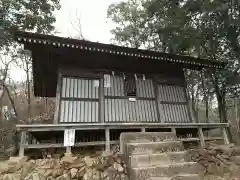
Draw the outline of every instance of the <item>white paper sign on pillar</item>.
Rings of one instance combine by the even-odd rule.
[[[64,132],[64,146],[66,147],[70,146],[74,146],[75,140],[75,129],[66,129]]]

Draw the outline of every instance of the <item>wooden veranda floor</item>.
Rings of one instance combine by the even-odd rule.
[[[204,128],[211,129],[227,127],[230,125],[227,123],[100,123],[72,123],[66,124],[68,123],[63,123],[61,124],[20,124],[16,125],[16,129],[19,131],[32,131],[30,132],[37,131],[62,131],[66,129],[73,128],[76,130],[83,130],[90,129],[88,130],[101,129],[107,129],[105,128],[114,129],[137,129],[156,128]]]
[[[230,124],[226,123],[113,123],[115,124],[107,123],[102,124],[92,123],[82,123],[80,124],[25,124],[27,125],[20,124],[16,125],[16,129],[21,133],[21,139],[19,155],[22,156],[24,155],[24,149],[55,148],[64,148],[63,141],[64,134],[64,130],[69,129],[75,129],[76,134],[76,138],[75,142],[74,147],[79,147],[100,145],[104,145],[106,151],[110,151],[111,145],[119,143],[119,137],[120,133],[128,131],[144,132],[146,131],[150,132],[159,131],[170,131],[182,134],[186,138],[181,138],[182,141],[194,141],[199,142],[202,147],[205,147],[205,141],[216,139],[223,139],[225,144],[229,144],[229,140],[226,131]],[[222,137],[213,138],[208,137],[204,137],[204,131],[212,129],[220,129],[222,133]],[[90,136],[88,135],[97,136],[97,141],[93,138],[89,137],[84,139],[81,137]],[[33,143],[29,141],[29,137],[33,137],[36,141]],[[187,134],[196,134],[192,137],[186,137]],[[67,150],[67,152],[71,151],[71,147],[65,147]],[[56,140],[55,136],[56,137],[60,137],[60,141]],[[50,141],[46,142],[45,140],[47,137]]]

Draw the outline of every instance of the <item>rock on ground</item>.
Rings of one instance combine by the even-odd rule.
[[[3,163],[0,163],[0,180],[14,180],[18,179],[27,180],[69,180],[73,179],[94,180],[98,180],[103,178],[104,176],[106,180],[126,180],[125,167],[122,167],[121,164],[122,160],[117,157],[113,155],[104,156],[98,155],[100,156],[88,156],[84,157],[80,156],[66,156],[62,158],[51,158],[32,160],[27,160],[23,161],[19,160],[14,161],[14,163],[11,161],[7,161]],[[109,179],[109,170],[114,168],[114,171],[110,171],[115,175],[110,175],[115,178]]]
[[[11,161],[0,162],[0,180],[16,180],[20,179],[25,180],[70,180],[74,179],[89,180],[127,180],[126,170],[126,166],[121,158],[114,154],[109,154],[103,153],[98,155],[94,154],[85,156],[83,154],[74,156],[65,156],[61,158],[60,157],[31,160],[22,160]],[[228,146],[211,145],[208,148],[188,151],[192,156],[192,160],[199,163],[204,167],[205,167],[206,173],[204,180],[240,180],[240,148],[232,145]]]
[[[222,178],[230,180],[236,180],[240,179],[240,165],[239,167],[240,161],[240,154],[239,147],[232,144],[226,145],[222,145],[210,144],[207,148],[203,149],[192,150],[188,152],[192,155],[192,159],[196,162],[200,163],[205,169],[205,174],[207,175],[205,179],[212,179],[213,177],[220,180]],[[216,178],[217,176],[218,174],[218,178]]]

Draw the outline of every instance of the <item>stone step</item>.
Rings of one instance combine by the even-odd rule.
[[[2,161],[6,161],[4,160],[8,159],[4,156],[0,156],[0,162]]]
[[[145,142],[160,142],[172,140],[176,140],[176,134],[172,132],[128,132],[124,133],[121,133],[120,138],[120,152],[123,153],[124,153],[123,150],[124,149],[126,144],[128,143]]]
[[[194,162],[186,162],[182,163],[177,163],[161,165],[146,167],[144,167],[132,168],[130,172],[130,179],[133,180],[137,180],[139,179],[146,180],[150,177],[173,177],[182,174],[197,174],[201,175],[202,171],[203,173],[203,168],[198,163]]]
[[[171,180],[171,178],[167,177],[151,177],[146,180]]]
[[[130,133],[126,132],[128,133],[121,133],[120,138],[120,140],[124,140],[126,143],[131,142],[156,142],[172,140],[176,140],[176,134],[172,132],[128,132]]]
[[[146,180],[202,180],[201,176],[198,174],[181,174],[171,177],[151,177]]]
[[[127,143],[126,147],[126,151],[125,153],[129,154],[127,155],[138,154],[153,154],[158,153],[173,152],[182,151],[184,150],[183,143],[180,141],[167,141],[165,142],[153,142],[135,143]]]
[[[6,157],[4,152],[4,148],[1,148],[0,146],[0,161],[6,160]]]
[[[142,167],[159,165],[164,164],[170,164],[174,162],[181,162],[190,161],[190,157],[187,152],[188,151],[180,151],[178,152],[159,153],[154,154],[150,154],[132,155],[129,159],[130,167]]]

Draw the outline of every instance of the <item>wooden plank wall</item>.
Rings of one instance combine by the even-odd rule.
[[[99,80],[97,79],[83,79],[71,77],[64,77],[62,78],[62,82],[61,101],[60,122],[64,123],[65,122],[79,122],[86,123],[93,122],[95,123],[99,121]]]
[[[104,88],[105,100],[105,122],[111,123],[118,122],[158,122],[157,111],[155,99],[154,88],[152,79],[145,79],[144,81],[142,76],[138,76],[136,82],[136,101],[129,101],[129,99],[124,92],[124,79],[123,75],[110,75],[110,88]]]
[[[178,82],[174,84],[166,83],[166,78],[163,82],[161,78],[156,79],[148,77],[139,76],[136,81],[137,91],[136,101],[129,101],[129,98],[124,91],[124,75],[110,75],[110,87],[105,87],[100,91],[100,78],[86,77],[62,77],[62,87],[61,91],[59,121],[61,123],[85,123],[94,122],[92,123],[100,122],[100,115],[103,114],[101,122],[111,123],[124,122],[166,122],[170,123],[174,122],[178,123],[185,122],[191,122],[185,90],[185,86]],[[100,100],[104,102],[101,104],[102,108],[100,106]],[[100,111],[101,108],[103,112]]]
[[[127,99],[105,99],[105,122],[154,122],[158,122],[156,104],[154,100],[139,100],[132,102]]]
[[[175,122],[179,123],[182,122],[190,122],[190,117],[189,113],[188,104],[185,93],[185,88],[182,86],[174,85],[158,84],[158,105],[160,113],[160,117],[162,122],[166,122],[170,123]]]

